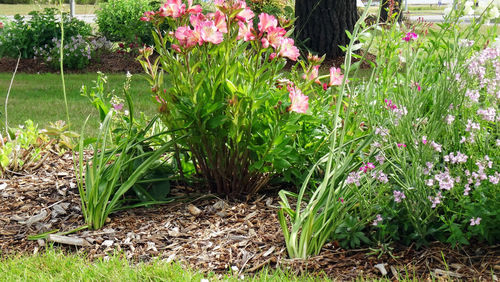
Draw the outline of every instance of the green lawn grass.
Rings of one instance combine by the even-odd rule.
[[[41,11],[45,8],[55,8],[59,9],[60,6],[57,4],[0,4],[0,16],[11,16],[17,14],[23,15],[27,15],[31,11]],[[98,9],[98,5],[75,5],[75,14],[92,14]],[[63,4],[64,11],[69,12],[70,8],[69,4]]]
[[[206,274],[183,268],[179,263],[170,263],[160,260],[155,260],[150,263],[140,263],[132,266],[127,260],[111,254],[109,260],[99,260],[91,262],[80,255],[64,255],[61,251],[49,250],[43,253],[35,255],[0,258],[0,281],[192,281],[199,282],[205,279],[212,281],[242,281],[238,275],[229,272],[221,277],[213,273]],[[244,275],[244,281],[330,281],[319,276],[307,275],[296,276],[285,271],[264,269],[254,276]]]
[[[61,78],[59,74],[27,74],[17,73],[11,91],[8,103],[8,116],[9,128],[22,124],[28,119],[32,120],[42,128],[57,120],[66,120],[66,113]],[[69,111],[72,130],[79,133],[86,118],[91,115],[87,126],[86,134],[94,135],[98,132],[99,121],[98,114],[87,98],[80,95],[80,90],[83,83],[89,88],[94,85],[93,80],[97,79],[97,73],[87,74],[69,74],[65,75]],[[142,111],[151,116],[155,114],[155,106],[150,98],[150,88],[148,82],[139,75],[133,75],[130,90],[137,112]],[[0,128],[4,129],[5,115],[5,99],[12,75],[11,73],[0,73],[0,102],[1,122]],[[107,90],[115,89],[118,96],[122,95],[121,89],[125,80],[125,74],[113,74],[108,76]]]

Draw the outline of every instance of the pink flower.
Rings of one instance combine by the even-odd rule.
[[[264,48],[268,48],[269,46],[269,40],[268,42],[267,38],[263,38],[261,39],[262,47]]]
[[[193,0],[188,0],[188,7],[186,12],[192,14],[197,14],[202,12],[202,7],[199,5],[192,5]]]
[[[143,17],[140,18],[141,21],[147,21],[147,22],[151,21],[151,20],[155,14],[155,12],[153,11],[146,11],[145,13],[144,11]]]
[[[123,109],[124,105],[123,103],[118,103],[120,104],[112,104],[113,109],[115,109],[117,111],[121,111]]]
[[[303,94],[299,88],[295,87],[287,86],[288,92],[289,90],[289,95],[291,102],[291,104],[289,108],[289,111],[300,113],[306,113],[307,110],[309,106],[308,101],[309,97]]]
[[[226,15],[219,11],[214,12],[216,13],[210,14],[208,15],[212,16],[213,14],[213,19],[218,30],[219,31],[223,33],[227,33],[228,32],[226,20]]]
[[[258,28],[261,33],[266,32],[267,32],[269,28],[276,28],[278,24],[278,23],[277,19],[273,16],[266,13],[261,13],[259,16],[259,21]]]
[[[393,192],[394,200],[395,202],[400,203],[402,200],[403,199],[407,198],[406,197],[404,193],[405,192],[397,191],[399,190],[394,190]]]
[[[246,8],[240,12],[236,15],[236,19],[237,19],[240,21],[246,22],[247,23],[253,19],[255,15],[254,14],[252,10],[248,8]]]
[[[419,37],[418,36],[416,33],[412,32],[408,32],[402,39],[407,42],[414,40],[415,40]]]
[[[341,70],[342,69],[333,67],[331,68],[330,69],[330,81],[328,85],[330,86],[335,85],[341,85],[344,77],[345,76],[341,74]]]
[[[186,5],[182,3],[182,0],[167,0],[167,2],[161,7],[159,11],[159,15],[163,17],[169,17],[178,18],[185,14],[186,10]]]
[[[375,219],[372,224],[373,226],[377,226],[379,223],[383,221],[383,219],[381,215],[379,214],[378,213]]]
[[[198,14],[194,14],[190,15],[189,19],[192,26],[195,27],[207,20],[207,19],[204,14],[199,13]]]
[[[222,33],[218,31],[217,27],[215,25],[214,21],[206,21],[197,25],[195,29],[199,30],[201,37],[202,41],[204,42],[208,42],[214,44],[218,44],[222,42],[223,40],[223,35]]]
[[[250,20],[248,23],[238,22],[239,28],[239,30],[237,38],[239,41],[242,37],[244,40],[245,41],[250,41],[255,40],[255,36],[254,34],[255,32],[253,28],[253,21]]]
[[[179,46],[180,45],[174,44],[171,45],[172,49],[173,49],[178,52],[181,53],[181,50]]]
[[[175,36],[181,46],[185,48],[189,48],[197,44],[201,45],[202,43],[200,35],[198,31],[193,31],[190,27],[186,26],[180,26],[175,32]]]
[[[419,83],[415,82],[414,85],[415,86],[417,87],[417,91],[421,92],[419,91],[421,91],[421,87]]]
[[[422,142],[424,145],[427,144],[428,140],[427,141],[427,136],[422,136]]]
[[[266,38],[271,46],[276,49],[280,46],[282,40],[286,33],[286,30],[280,27],[271,27],[267,29],[267,34]]]
[[[310,80],[312,81],[313,79],[316,83],[320,83],[320,82],[318,78],[319,72],[319,65],[317,65],[312,67],[308,74],[304,74],[303,77],[305,79]]]
[[[4,28],[4,25],[1,21],[0,24],[0,29]]]
[[[401,143],[397,143],[398,148],[402,148],[400,147],[406,148],[407,147],[406,144]]]
[[[290,38],[282,38],[280,43],[279,54],[282,57],[286,57],[294,61],[298,60],[297,59],[300,55],[300,53],[298,49],[294,44],[294,40]]]
[[[470,220],[470,224],[471,226],[478,225],[480,224],[481,218],[479,217],[475,218],[471,218]]]

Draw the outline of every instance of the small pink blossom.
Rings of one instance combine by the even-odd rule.
[[[414,40],[415,40],[419,37],[418,36],[416,33],[412,32],[408,32],[402,39],[407,42]]]
[[[433,141],[431,141],[430,145],[434,150],[438,152],[442,152],[442,145],[439,144]]]
[[[309,106],[308,101],[309,97],[303,94],[299,88],[295,87],[287,86],[288,92],[289,90],[289,95],[291,102],[291,104],[289,108],[289,111],[300,113],[306,113],[308,109]]]
[[[404,193],[404,192],[396,190],[393,191],[394,200],[395,202],[400,203],[402,200],[403,199],[407,198],[406,197]]]
[[[379,164],[383,165],[382,164],[384,163],[385,159],[385,157],[381,154],[377,154],[379,155],[375,156],[375,160],[379,162]]]
[[[421,92],[419,91],[421,91],[421,87],[419,83],[417,82],[415,82],[414,85],[415,86],[417,87],[417,91]]]
[[[361,184],[360,185],[361,176],[361,172],[357,172],[353,171],[354,172],[350,172],[345,181],[346,184],[355,184],[358,188]]]
[[[427,136],[422,136],[422,142],[424,145],[427,144]]]
[[[398,148],[402,148],[401,147],[405,148],[408,146],[405,144],[401,143],[397,143]]]
[[[429,201],[431,201],[431,208],[435,208],[439,203],[441,203],[442,196],[441,192],[438,192],[436,196],[437,197],[434,197],[428,196]]]
[[[372,224],[373,226],[377,226],[379,223],[383,221],[383,219],[381,215],[379,214],[377,214],[375,219]]]
[[[153,11],[146,11],[145,13],[144,11],[143,17],[140,18],[141,21],[147,21],[147,22],[151,21],[156,13]]]
[[[330,81],[328,85],[328,86],[341,85],[343,80],[344,76],[345,75],[341,74],[341,70],[342,69],[333,67],[331,68],[330,69]]]
[[[447,115],[445,119],[445,122],[449,125],[451,125],[455,119],[456,118],[452,115]]]
[[[304,74],[303,76],[303,80],[304,79],[312,81],[315,81],[316,83],[320,83],[319,78],[318,80],[319,72],[319,65],[316,65],[311,68],[308,74]]]
[[[470,220],[470,224],[471,226],[478,225],[480,224],[481,218],[479,217],[475,218],[471,218]]]
[[[359,168],[359,170],[365,173],[369,170],[374,169],[375,167],[375,165],[373,163],[369,162],[367,164]]]

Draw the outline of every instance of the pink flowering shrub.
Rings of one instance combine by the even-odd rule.
[[[423,244],[434,239],[454,244],[467,244],[472,240],[482,240],[493,242],[500,240],[500,232],[491,226],[500,226],[500,168],[498,160],[500,149],[499,105],[500,99],[500,49],[492,42],[496,39],[476,36],[480,23],[471,24],[464,30],[460,30],[448,22],[430,36],[417,24],[408,31],[397,27],[382,31],[382,45],[378,51],[377,66],[374,70],[374,79],[359,87],[363,90],[355,101],[364,117],[364,123],[374,135],[374,141],[359,167],[348,174],[346,184],[359,188],[368,185],[376,191],[368,206],[360,210],[361,218],[366,218],[374,239],[379,241],[394,240]],[[467,41],[461,39],[469,34]]]
[[[164,123],[179,136],[186,136],[179,145],[178,163],[193,163],[179,167],[192,175],[199,176],[213,192],[234,196],[245,196],[254,193],[264,186],[272,176],[289,170],[298,175],[297,168],[303,168],[309,163],[300,160],[300,152],[304,148],[301,136],[315,127],[312,105],[320,103],[323,96],[329,95],[319,86],[321,93],[312,92],[310,82],[296,75],[297,79],[288,80],[282,71],[287,61],[298,61],[300,54],[293,39],[288,37],[286,31],[274,16],[263,13],[256,15],[242,0],[214,1],[217,10],[204,13],[199,5],[194,5],[191,1],[169,0],[157,11],[146,11],[141,19],[153,24],[156,28],[154,48],[144,48],[139,59],[149,77],[154,101],[158,106]],[[165,31],[160,28],[166,22],[172,32]],[[289,171],[284,177],[291,177]],[[337,71],[337,78],[342,75]]]

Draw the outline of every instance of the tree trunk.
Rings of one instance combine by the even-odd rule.
[[[295,35],[297,40],[297,44],[303,51],[309,50],[320,55],[326,54],[327,58],[335,58],[344,54],[338,46],[344,46],[349,43],[349,39],[346,35],[345,30],[352,32],[358,17],[356,4],[356,0],[295,0],[295,15],[297,18],[295,24]]]

